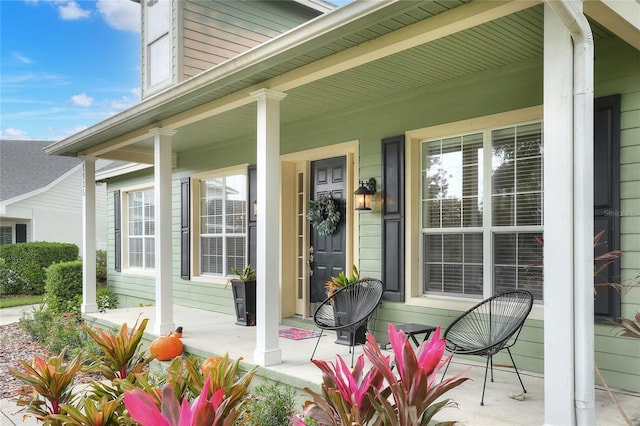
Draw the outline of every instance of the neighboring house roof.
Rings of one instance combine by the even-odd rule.
[[[8,200],[46,187],[51,183],[64,175],[82,163],[78,158],[46,155],[43,148],[52,143],[49,141],[19,140],[0,140],[0,203]]]

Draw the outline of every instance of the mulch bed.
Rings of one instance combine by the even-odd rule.
[[[47,359],[55,355],[36,341],[16,323],[0,325],[0,398],[4,399],[16,397],[16,391],[22,388],[23,383],[9,372],[9,367],[13,367],[22,368],[19,360],[23,359],[31,362],[36,356]],[[76,374],[75,384],[81,384],[102,379],[101,375],[82,373]]]

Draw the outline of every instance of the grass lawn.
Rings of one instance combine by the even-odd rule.
[[[16,296],[6,296],[0,297],[0,308],[7,308],[11,307],[28,305],[42,303],[43,299],[43,295],[20,295]]]

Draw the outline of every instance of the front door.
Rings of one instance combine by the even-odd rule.
[[[319,235],[316,229],[312,226],[310,230],[310,251],[309,255],[310,263],[310,300],[311,308],[310,312],[314,312],[316,306],[326,298],[325,282],[338,273],[345,270],[346,232],[346,185],[347,173],[345,156],[332,158],[314,161],[311,164],[311,181],[310,195],[313,200],[323,193],[330,193],[340,212],[340,222],[333,234],[326,236]]]

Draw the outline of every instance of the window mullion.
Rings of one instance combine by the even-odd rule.
[[[483,132],[483,175],[484,179],[483,192],[483,225],[483,298],[490,297],[492,293],[493,273],[493,263],[492,234],[491,232],[492,226],[492,149],[489,129]]]

